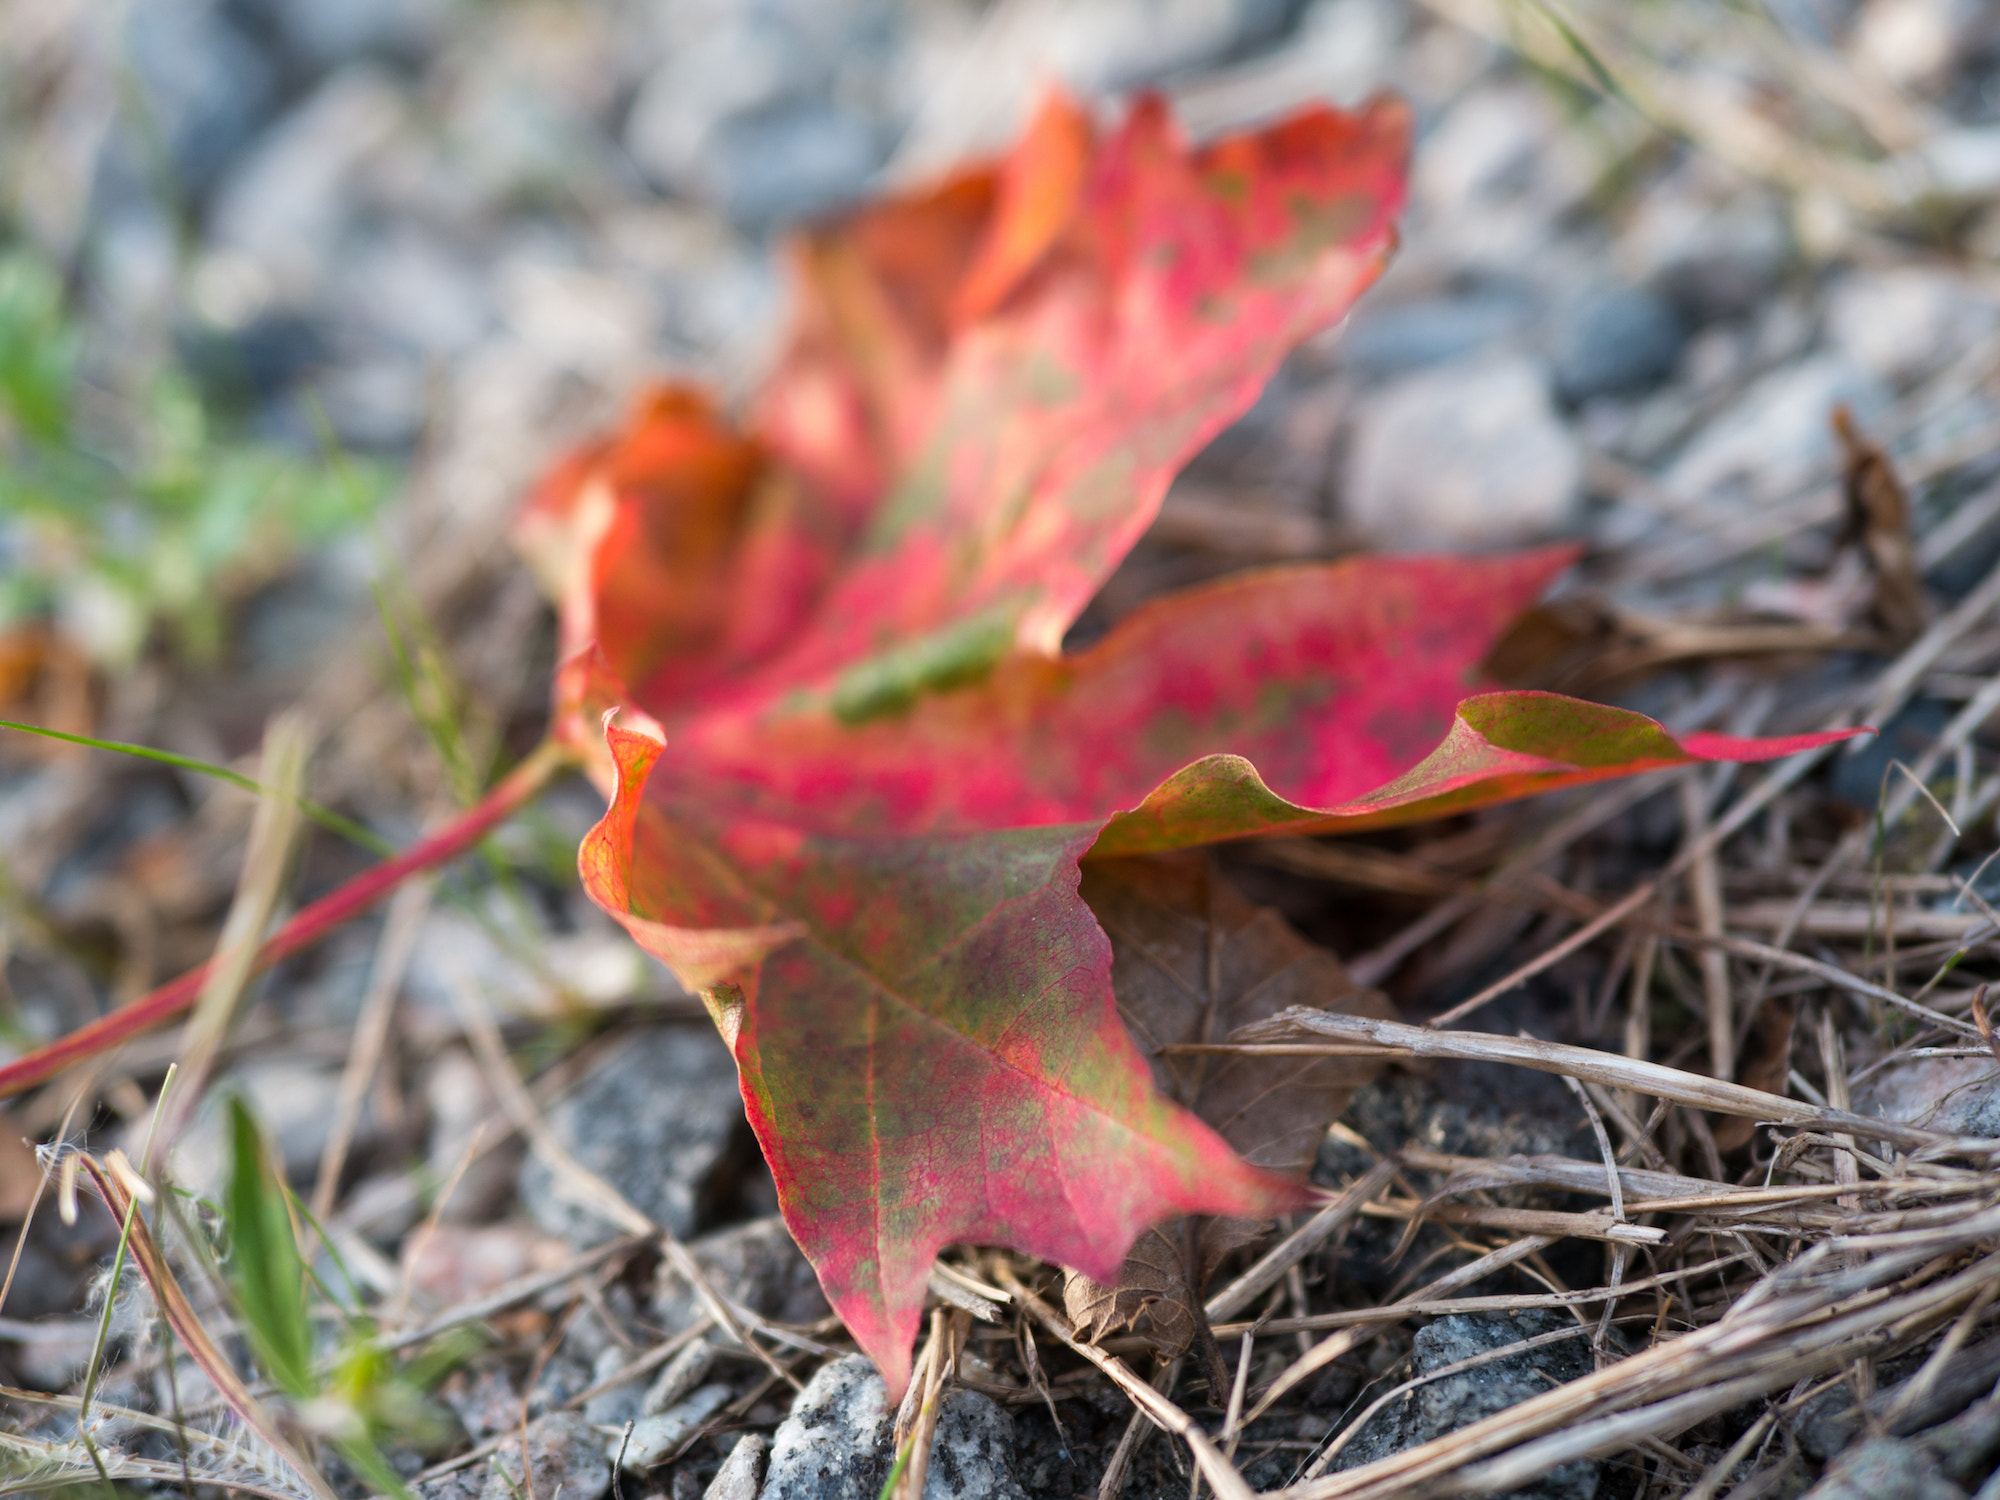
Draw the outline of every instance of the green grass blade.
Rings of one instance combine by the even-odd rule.
[[[270,1379],[294,1398],[316,1393],[312,1367],[312,1333],[307,1311],[304,1273],[283,1188],[272,1172],[258,1127],[240,1099],[230,1100],[231,1172],[224,1199],[230,1247],[229,1267],[244,1319]]]
[[[44,738],[143,759],[219,780],[255,795],[265,795],[265,790],[257,781],[230,768],[172,752],[138,744],[78,735],[22,722],[0,719],[0,728]],[[317,824],[384,859],[397,853],[395,847],[351,819],[302,797],[296,800],[300,811]]]

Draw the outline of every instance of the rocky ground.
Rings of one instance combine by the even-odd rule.
[[[1873,965],[1870,888],[1841,871],[1802,926],[1773,916],[1883,797],[1891,759],[1932,758],[1940,810],[1897,875],[1908,944],[1970,931],[1954,871],[1990,897],[1996,748],[1961,713],[2000,665],[1989,587],[2000,552],[2000,19],[1961,0],[1571,6],[1573,32],[1504,0],[593,0],[3,0],[0,13],[0,441],[0,547],[17,622],[0,647],[0,713],[254,769],[268,717],[298,705],[318,734],[312,796],[402,844],[538,737],[553,645],[545,606],[504,542],[507,519],[543,465],[655,375],[682,374],[742,397],[782,328],[785,227],[1004,142],[1050,78],[1103,104],[1158,86],[1203,135],[1313,100],[1402,93],[1421,127],[1401,254],[1346,327],[1303,348],[1262,402],[1188,471],[1153,532],[1077,628],[1080,640],[1159,589],[1243,565],[1371,548],[1480,550],[1569,538],[1586,561],[1500,669],[1515,680],[1629,702],[1680,727],[1782,733],[1871,702],[1892,713],[1879,749],[1834,761],[1715,874],[1730,931]],[[569,861],[599,804],[576,783],[503,830],[488,861],[412,891],[269,979],[223,1060],[362,1294],[404,1345],[472,1328],[392,1461],[423,1496],[549,1496],[874,1497],[888,1474],[891,1413],[780,1226],[727,1060],[698,1008],[581,897]],[[237,880],[253,799],[174,768],[25,742],[0,745],[0,1057],[53,1037],[207,956]],[[2000,1447],[1981,1303],[1942,1379],[1915,1357],[1798,1397],[1779,1422],[1719,1418],[1618,1456],[1568,1459],[1521,1494],[1967,1493]],[[1558,826],[1579,800],[1370,845],[1399,868],[1232,854],[1231,877],[1417,1016],[1434,1013],[1571,928],[1562,910],[1442,896]],[[1566,1312],[1438,1313],[1339,1359],[1246,1435],[1236,1461],[1259,1489],[1290,1483],[1340,1433],[1334,1473],[1456,1430],[1646,1342],[1647,1320],[1581,1343]],[[1125,1496],[1189,1491],[1185,1450],[1138,1434],[1125,1395],[1017,1319],[977,1328],[939,1419],[926,1496],[1095,1495],[1124,1438]],[[201,1410],[201,1376],[154,1344],[137,1291],[115,1301],[107,1350],[91,1303],[117,1234],[90,1212],[34,1215],[0,1319],[0,1369],[15,1388],[58,1393],[98,1368],[97,1398],[125,1411]],[[1589,1117],[1559,1079],[1455,1062],[1369,1089],[1320,1155],[1329,1187],[1411,1140],[1442,1156],[1600,1158]],[[1709,970],[1635,934],[1589,951],[1483,1021],[1687,1064]],[[172,1033],[10,1104],[0,1145],[0,1221],[22,1223],[41,1177],[21,1138],[139,1147]],[[1622,892],[1687,843],[1741,782],[1629,799],[1536,867],[1572,893]],[[1844,540],[1835,404],[1885,447],[1911,488],[1917,617],[1885,620],[1879,577]],[[1292,1310],[1390,1300],[1492,1245],[1368,1218],[1304,1263]],[[1865,1107],[2000,1134],[1984,1060],[1951,1055],[1888,1066],[1875,1020],[1839,1012]],[[684,1272],[577,1191],[580,1166],[685,1241],[713,1287],[757,1320],[756,1354],[717,1330]],[[1603,1276],[1603,1247],[1570,1240],[1475,1290],[1526,1295]],[[1760,1163],[1672,1124],[1645,1164],[1747,1182]],[[212,1111],[177,1145],[173,1174],[195,1196],[219,1191],[225,1122]],[[1803,1024],[1773,1083],[1845,1095],[1848,1078]],[[43,433],[27,417],[38,368],[76,361],[77,411]],[[299,868],[300,897],[327,890],[366,856],[320,833]],[[1657,955],[1670,1018],[1649,1034],[1619,988]],[[163,1464],[175,1449],[119,1417],[98,1438]],[[247,1442],[227,1460],[252,1491],[291,1482]],[[249,478],[284,473],[298,504],[272,522]],[[1184,1381],[1178,1398],[1213,1428],[1223,1396]],[[1959,622],[1924,659],[1896,654],[1936,619]],[[1469,1358],[1543,1335],[1554,1340],[1449,1375]],[[0,1418],[49,1432],[32,1402]],[[1884,662],[1916,662],[1893,695]]]

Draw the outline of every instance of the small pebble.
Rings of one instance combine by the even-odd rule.
[[[1550,401],[1547,379],[1538,366],[1517,356],[1416,373],[1372,392],[1356,410],[1341,502],[1348,518],[1369,540],[1382,547],[1407,550],[1512,547],[1560,533],[1575,517],[1582,471],[1581,450]]]
[[[628,1435],[621,1433],[610,1440],[605,1454],[629,1472],[643,1471],[671,1457],[700,1426],[724,1406],[734,1395],[728,1385],[712,1384],[700,1388],[665,1411],[639,1418]]]
[[[703,1500],[758,1500],[770,1441],[761,1434],[751,1433],[740,1438],[723,1463],[703,1496]]]
[[[533,1422],[526,1430],[527,1474],[523,1474],[521,1441],[503,1442],[491,1458],[479,1500],[518,1500],[523,1495],[554,1496],[559,1490],[564,1500],[601,1500],[611,1487],[611,1467],[603,1452],[602,1437],[580,1413],[555,1413]]]

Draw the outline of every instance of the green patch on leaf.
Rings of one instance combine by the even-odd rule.
[[[851,726],[910,709],[922,694],[967,686],[984,678],[1014,645],[1014,619],[1011,611],[990,611],[959,622],[939,632],[904,643],[847,670],[836,683],[831,704],[839,722]]]

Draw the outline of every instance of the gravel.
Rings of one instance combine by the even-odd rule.
[[[893,1417],[880,1377],[865,1357],[849,1356],[825,1365],[799,1394],[772,1441],[762,1500],[875,1500],[890,1470]],[[1013,1434],[1011,1418],[991,1400],[968,1390],[951,1390],[941,1406],[923,1500],[1027,1500],[1009,1465]]]
[[[1415,1334],[1408,1378],[1423,1382],[1410,1394],[1390,1403],[1347,1442],[1334,1463],[1336,1471],[1354,1468],[1452,1432],[1590,1372],[1594,1366],[1588,1332],[1565,1312],[1537,1309],[1511,1314],[1456,1314],[1439,1318]],[[1542,1479],[1513,1493],[1523,1500],[1591,1500],[1597,1494],[1602,1466],[1596,1460],[1577,1460],[1556,1468]],[[1457,1374],[1438,1376],[1447,1368],[1541,1336],[1576,1329],[1579,1335],[1479,1363]]]
[[[480,1500],[518,1500],[522,1495],[553,1496],[559,1492],[567,1500],[600,1500],[611,1489],[611,1466],[603,1451],[603,1439],[581,1414],[560,1413],[541,1418],[527,1426],[524,1442],[502,1443],[493,1456],[479,1494]],[[525,1473],[522,1460],[524,1445],[526,1454]]]
[[[744,1155],[746,1129],[732,1060],[720,1040],[707,1028],[680,1026],[643,1030],[622,1038],[575,1088],[547,1111],[550,1131],[578,1163],[615,1186],[639,1211],[683,1237],[705,1229]],[[520,1170],[520,1199],[544,1229],[582,1247],[612,1238],[617,1231],[600,1213],[564,1198],[560,1176],[538,1158],[530,1157]]]

